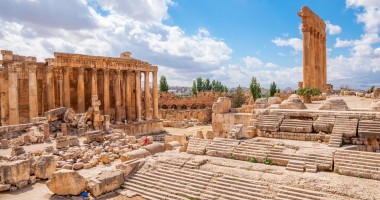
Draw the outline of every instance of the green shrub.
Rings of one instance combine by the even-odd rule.
[[[263,163],[267,165],[272,165],[272,161],[267,157],[269,156],[265,156],[263,160]]]
[[[250,158],[246,161],[253,163],[257,163],[257,161],[255,157],[252,157]]]

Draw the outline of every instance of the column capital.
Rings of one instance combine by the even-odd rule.
[[[13,63],[9,65],[8,68],[8,72],[15,73],[17,72],[17,68],[19,67],[19,63]]]
[[[69,72],[70,68],[68,67],[66,67],[62,66],[61,69],[63,73]]]
[[[36,73],[37,69],[37,65],[29,65],[28,67],[28,71],[31,73]]]
[[[311,32],[311,27],[308,25],[305,24],[301,26],[303,27],[301,28],[302,32]]]
[[[79,69],[78,67],[78,72],[83,73],[85,69],[86,68],[81,67]]]

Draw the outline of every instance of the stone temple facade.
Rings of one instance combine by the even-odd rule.
[[[309,8],[307,6],[303,6],[301,12],[298,12],[298,14],[301,18],[302,22],[303,44],[303,80],[302,87],[313,87],[321,89],[321,91],[326,91],[327,75],[326,48],[326,25],[322,19]]]
[[[111,120],[114,120],[116,124],[122,124],[126,122],[140,123],[141,121],[158,122],[158,112],[157,67],[143,61],[132,58],[131,53],[127,52],[121,53],[120,58],[106,57],[54,52],[54,58],[48,58],[43,62],[37,62],[35,57],[14,55],[12,51],[1,50],[2,60],[0,60],[0,99],[1,125],[14,125],[27,123],[31,122],[33,118],[43,116],[46,111],[61,107],[73,108],[78,113],[84,113],[91,105],[91,97],[95,95],[98,96],[101,103],[100,110],[102,114],[111,116]],[[152,74],[152,90],[150,84],[150,74]],[[144,76],[144,82],[143,87],[141,80],[143,74]]]

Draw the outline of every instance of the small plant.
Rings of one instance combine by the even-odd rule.
[[[251,163],[257,163],[257,161],[255,157],[252,157],[247,160],[247,161]]]
[[[357,177],[363,179],[364,177],[360,175]]]
[[[263,160],[263,163],[267,165],[272,165],[272,161],[267,157],[269,156],[265,156]]]

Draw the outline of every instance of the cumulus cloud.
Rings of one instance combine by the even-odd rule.
[[[263,63],[260,59],[254,57],[246,56],[248,57],[244,57],[243,60],[243,61],[247,67],[253,67],[251,68],[260,67],[264,64]]]
[[[380,20],[380,1],[374,0],[346,0],[346,6],[349,8],[362,8],[365,10],[364,11],[357,14],[357,21],[360,22],[364,23],[364,28],[366,32],[371,33],[377,33],[379,32]]]
[[[13,50],[17,54],[37,56],[39,60],[53,56],[53,52],[57,51],[95,55],[117,56],[124,51],[131,51],[136,58],[148,61],[169,73],[168,79],[184,83],[192,78],[216,69],[225,62],[229,60],[232,49],[221,39],[215,37],[204,28],[200,28],[195,34],[189,35],[181,27],[165,25],[164,21],[169,18],[168,8],[175,4],[170,0],[143,0],[139,1],[129,0],[122,1],[110,0],[73,0],[68,2],[52,0],[22,1],[5,0],[0,2],[0,23],[2,27],[0,31],[0,46],[5,49]]]
[[[325,20],[326,26],[326,28],[329,34],[331,35],[335,35],[340,34],[342,30],[340,26],[339,25],[335,25],[331,24],[329,20],[327,20],[326,22]]]
[[[278,46],[287,46],[291,47],[296,51],[302,51],[302,40],[298,38],[294,38],[284,39],[278,37],[271,41]]]

